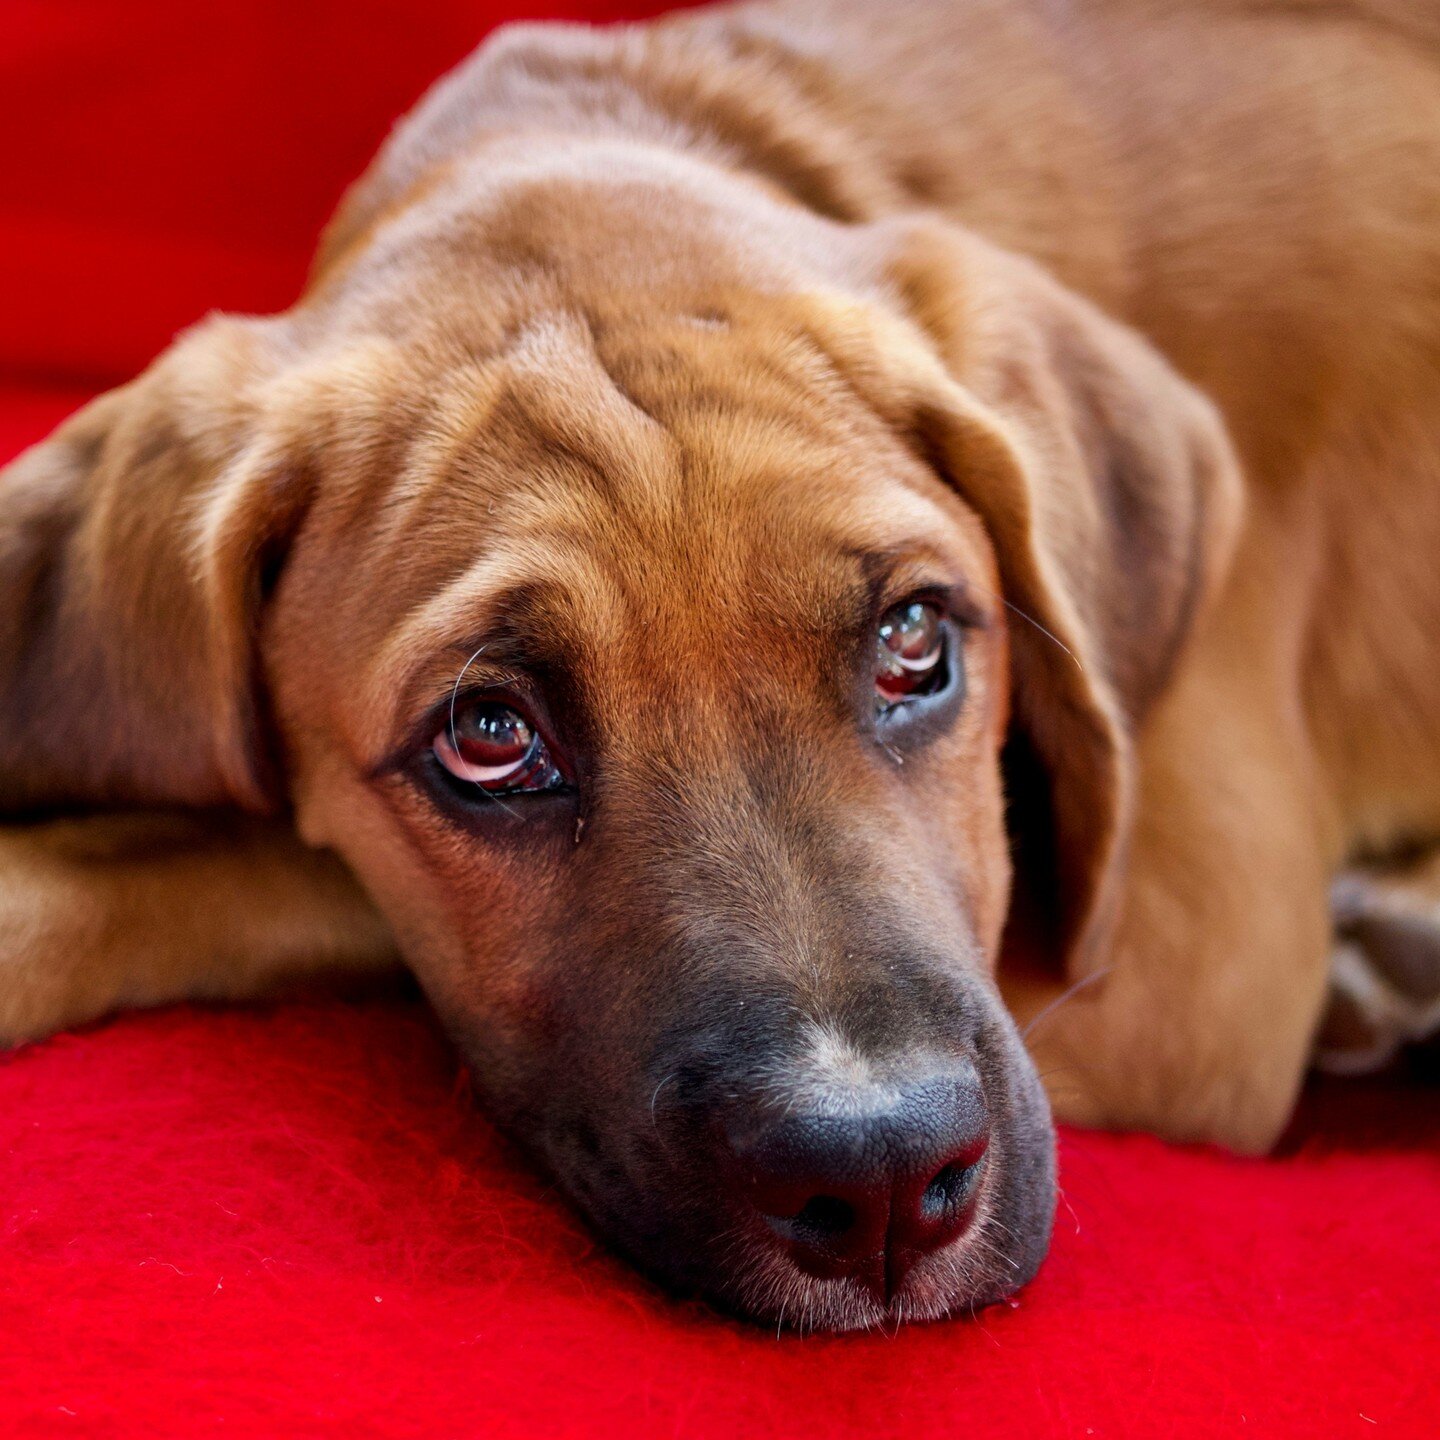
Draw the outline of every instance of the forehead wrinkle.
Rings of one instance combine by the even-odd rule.
[[[621,503],[631,495],[663,488],[677,471],[681,452],[674,438],[658,420],[635,402],[600,360],[589,323],[578,315],[559,313],[532,322],[505,362],[509,393],[518,402],[516,419],[532,433],[542,451],[569,459],[586,472],[612,503]]]
[[[823,291],[806,289],[795,295],[777,295],[722,285],[704,297],[693,297],[693,306],[715,315],[716,323],[698,327],[680,315],[655,315],[653,300],[621,293],[598,311],[598,343],[609,369],[622,368],[627,390],[644,389],[651,398],[684,414],[690,409],[697,380],[719,397],[752,403],[758,391],[772,404],[783,400],[798,415],[822,414],[830,426],[893,430],[894,416],[882,413],[857,386],[847,367],[854,362],[839,352],[816,319],[836,311],[839,303]]]
[[[438,483],[443,484],[456,468],[458,460],[472,448],[477,438],[486,435],[503,392],[501,367],[494,359],[476,360],[451,361],[427,381],[427,397],[414,428],[409,467],[394,484],[387,500],[401,508],[415,495],[422,495]]]
[[[768,417],[744,414],[699,436],[692,447],[691,534],[708,537],[720,550],[720,563],[731,576],[754,571],[758,559],[767,577],[777,580],[798,575],[795,561],[863,554],[926,553],[950,570],[966,565],[970,548],[954,544],[955,504],[936,477],[917,472],[920,463],[898,442],[886,447],[869,447],[859,456],[846,445],[808,446],[770,425]],[[764,496],[764,511],[754,509],[753,495]]]
[[[574,362],[542,374],[546,347],[531,340],[517,343],[507,356],[448,367],[438,393],[418,416],[390,484],[373,495],[364,515],[350,515],[351,525],[367,518],[378,528],[377,544],[387,552],[405,540],[438,553],[456,548],[458,525],[478,525],[483,534],[524,525],[555,533],[567,528],[578,536],[602,530],[620,500],[638,489],[658,494],[666,489],[665,472],[674,469],[674,440],[616,391],[607,397],[608,378],[596,362],[587,364],[578,378]]]
[[[462,509],[467,502],[484,501],[495,476],[479,473],[471,463],[475,437],[486,434],[496,401],[494,367],[489,361],[460,358],[441,360],[435,355],[393,354],[383,383],[376,379],[377,366],[366,367],[370,382],[327,407],[313,406],[309,420],[323,438],[315,444],[326,472],[325,498],[334,532],[344,535],[368,528],[364,544],[387,555],[436,508]],[[317,429],[331,415],[340,423]]]
[[[415,708],[418,690],[427,689],[430,702],[454,682],[466,657],[455,660],[458,650],[504,620],[495,610],[498,600],[519,590],[542,589],[563,603],[574,615],[577,634],[606,633],[623,604],[607,577],[584,550],[552,537],[511,537],[503,547],[481,556],[434,594],[402,616],[384,637],[369,675],[367,712],[386,716],[379,729],[379,743],[383,745],[396,727],[396,712]]]
[[[375,547],[388,554],[407,536],[422,529],[438,512],[444,524],[468,513],[484,513],[501,477],[478,460],[475,438],[485,433],[497,404],[493,383],[487,383],[482,367],[467,367],[463,377],[456,377],[447,396],[426,407],[397,446],[387,467],[388,484],[381,486],[366,507],[352,515],[351,524],[366,520],[373,527]]]
[[[422,357],[423,376],[416,376],[414,355],[404,377],[395,372],[395,347],[389,345],[373,359],[357,349],[326,370],[336,372],[325,404],[307,406],[309,413],[372,417],[373,423],[342,427],[347,436],[359,432],[384,438],[383,466],[388,484],[357,486],[360,511],[348,517],[351,524],[375,517],[386,537],[393,538],[437,508],[501,495],[525,483],[524,451],[536,451],[561,483],[586,481],[614,500],[674,468],[677,446],[664,427],[632,402],[598,361],[586,323],[559,311],[533,319],[504,338],[505,343],[482,357],[450,345]],[[372,478],[377,465],[342,467],[352,477],[359,468]],[[333,392],[340,381],[348,381],[344,395]]]

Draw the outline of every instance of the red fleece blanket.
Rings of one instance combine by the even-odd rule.
[[[453,1059],[418,1006],[339,1004],[141,1015],[24,1051],[0,1067],[0,1434],[113,1437],[259,1436],[442,1437],[648,1437],[1137,1436],[1434,1437],[1440,1424],[1440,1109],[1419,1089],[1343,1086],[1313,1096],[1298,1136],[1279,1160],[1243,1161],[1136,1137],[1065,1134],[1055,1248],[1046,1268],[1016,1302],[969,1319],[865,1337],[782,1338],[664,1298],[603,1250],[470,1108]]]
[[[169,1436],[519,1437],[1068,1436],[1437,1436],[1440,1427],[1440,1117],[1433,1090],[1405,1081],[1315,1089],[1281,1157],[1249,1162],[1136,1137],[1065,1134],[1055,1254],[1019,1302],[969,1320],[865,1338],[780,1338],[665,1299],[606,1253],[470,1108],[453,1058],[416,1005],[339,1003],[133,1016],[0,1059],[0,1435]],[[509,11],[462,0],[315,0],[285,7],[254,0],[0,0],[0,422],[0,460],[40,435],[98,384],[123,378],[208,307],[275,308],[294,296],[318,225],[397,112]],[[612,18],[639,7],[599,0],[567,13]]]

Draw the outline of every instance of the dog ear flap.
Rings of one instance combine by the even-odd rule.
[[[938,226],[912,233],[892,276],[934,346],[926,379],[912,366],[911,422],[930,456],[984,520],[997,553],[1011,624],[1014,732],[1006,757],[1018,860],[1050,871],[1060,896],[1061,944],[1072,980],[1090,974],[1101,962],[1115,913],[1135,804],[1137,733],[1228,564],[1240,520],[1242,492],[1237,461],[1217,410],[1136,332],[1115,322],[1027,261]]]
[[[236,804],[260,812],[271,807],[271,790],[254,695],[254,626],[266,570],[298,517],[304,485],[256,436],[254,396],[267,371],[273,339],[264,322],[213,320],[192,332],[135,382],[99,398],[0,473],[0,813],[59,806]]]

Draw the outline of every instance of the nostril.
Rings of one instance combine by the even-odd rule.
[[[922,1192],[920,1204],[923,1218],[928,1221],[941,1221],[965,1204],[974,1188],[980,1167],[978,1161],[970,1164],[952,1162],[945,1165],[935,1174]]]
[[[863,1256],[876,1254],[883,1245],[884,1212],[868,1213],[860,1196],[850,1201],[834,1194],[820,1193],[810,1195],[798,1209],[772,1206],[762,1212],[769,1228],[785,1242],[793,1259],[801,1269],[816,1276],[829,1277],[848,1272]]]
[[[808,1199],[791,1223],[798,1234],[818,1240],[831,1240],[840,1238],[855,1224],[856,1214],[853,1206],[844,1200],[831,1195],[817,1195]]]

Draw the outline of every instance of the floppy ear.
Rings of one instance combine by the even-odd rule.
[[[270,322],[212,320],[190,334],[136,382],[101,397],[0,473],[0,813],[79,805],[237,804],[258,811],[270,807],[270,787],[252,684],[254,622],[266,568],[300,513],[305,485],[256,434],[257,391],[272,368],[277,338]]]
[[[1136,804],[1136,736],[1228,564],[1240,518],[1242,494],[1238,465],[1217,410],[1135,331],[1113,321],[1029,262],[946,227],[927,223],[908,227],[889,276],[929,343],[898,339],[908,421],[929,456],[985,521],[997,554],[1007,603],[1019,614],[1011,625],[1015,728],[1006,758],[1019,871],[1029,862],[1055,880],[1061,901],[1061,944],[1073,979],[1101,964]]]

